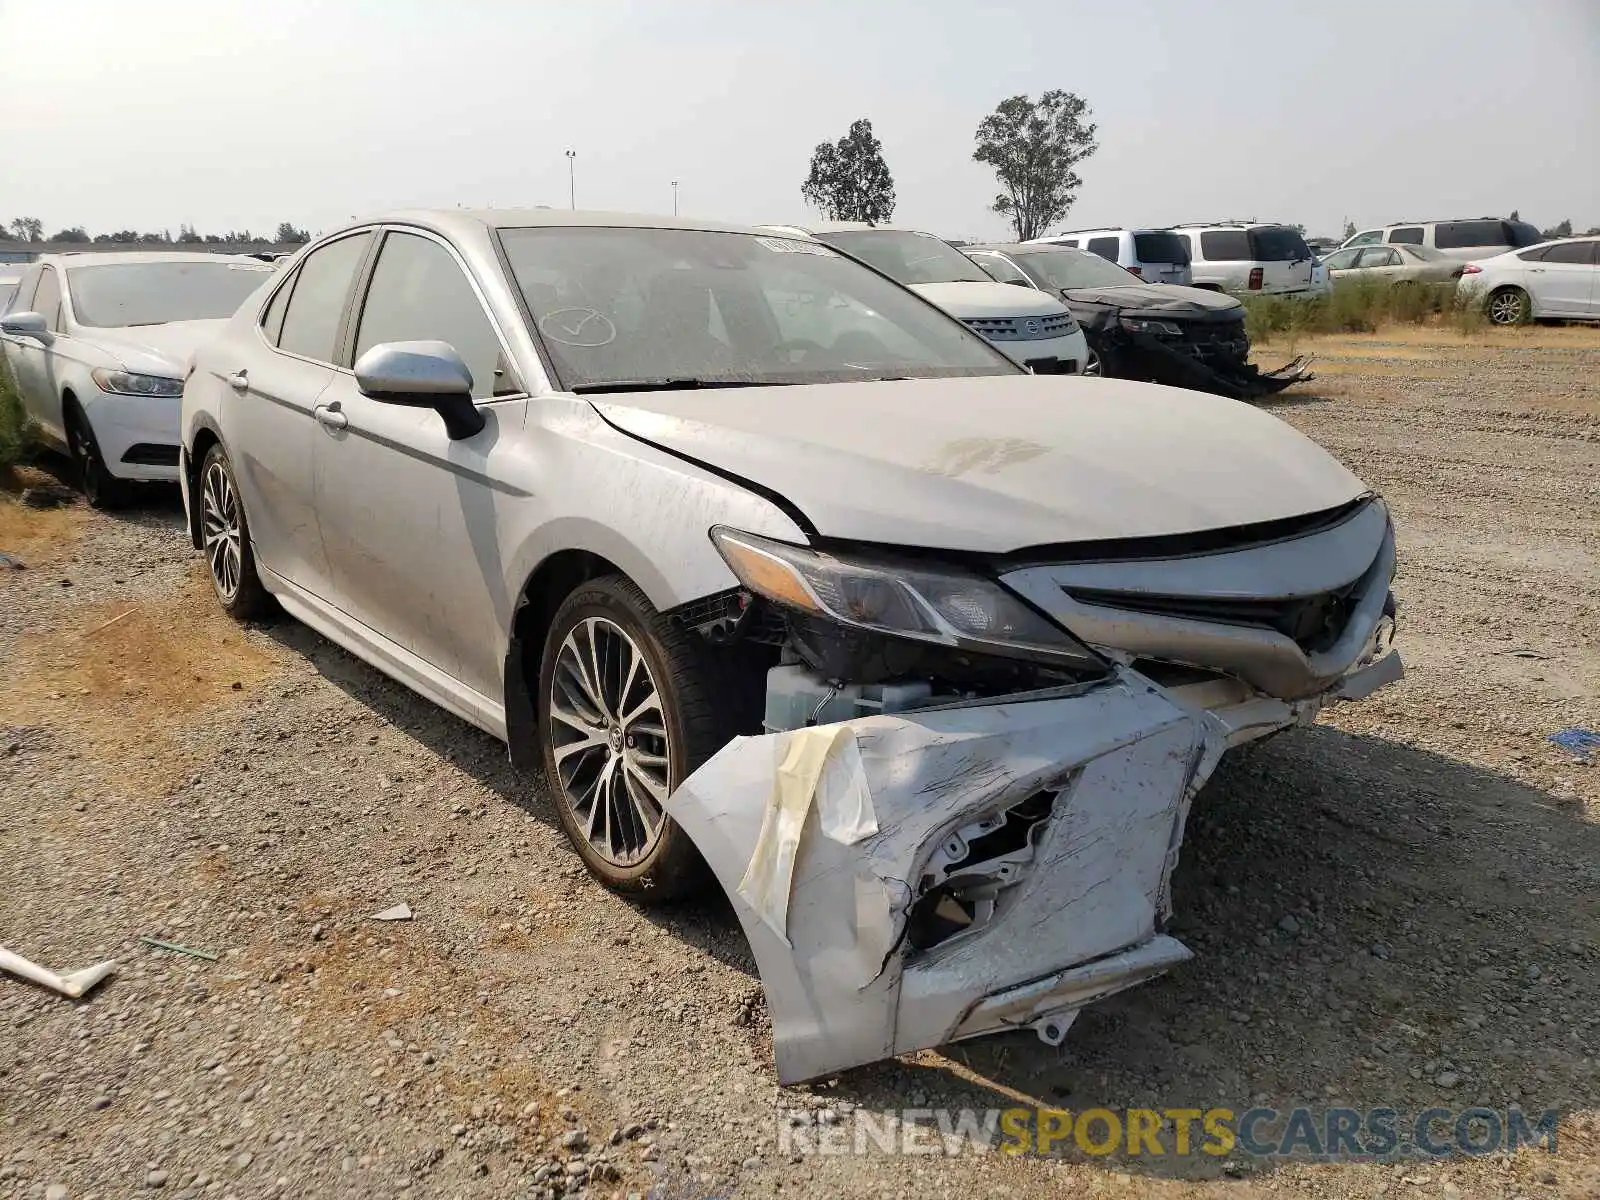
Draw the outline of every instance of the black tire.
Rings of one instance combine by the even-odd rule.
[[[1529,323],[1531,316],[1531,307],[1527,293],[1520,288],[1507,286],[1496,289],[1485,301],[1485,312],[1492,324],[1509,327]]]
[[[220,443],[212,446],[202,461],[192,502],[199,506],[202,547],[213,588],[223,608],[237,620],[246,620],[267,616],[275,607],[257,572],[243,500],[229,458]]]
[[[66,430],[70,454],[82,489],[89,506],[104,512],[124,507],[131,499],[134,485],[111,474],[105,464],[91,425],[82,409],[70,399],[67,403]]]
[[[565,832],[590,872],[610,889],[654,903],[703,893],[714,879],[689,836],[663,813],[652,832],[640,815],[651,795],[666,795],[737,733],[742,689],[723,682],[727,673],[689,630],[659,614],[644,595],[627,577],[612,575],[585,582],[566,597],[555,614],[543,648],[536,696],[537,724],[545,780]],[[586,733],[580,733],[570,716],[583,713],[583,701],[589,694],[571,670],[579,662],[566,647],[571,634],[573,650],[599,644],[601,683],[618,682],[632,653],[638,653],[657,697],[666,746],[652,732],[636,732],[655,722],[628,723],[612,719],[612,709],[624,712],[643,692],[618,686],[616,701],[604,694]],[[665,791],[648,792],[638,771],[629,768],[630,751],[665,760]],[[552,717],[558,671],[562,672],[562,704],[569,720]],[[585,794],[592,794],[586,816],[580,812]],[[616,629],[627,636],[629,647],[614,638]],[[592,838],[609,843],[604,851]]]
[[[1100,338],[1086,332],[1085,337],[1088,353],[1083,374],[1087,376],[1106,378],[1118,377],[1117,364],[1115,358],[1104,347]]]

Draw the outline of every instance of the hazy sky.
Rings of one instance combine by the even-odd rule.
[[[955,236],[1000,235],[992,173],[970,159],[975,125],[1005,96],[1062,87],[1092,104],[1102,147],[1080,170],[1085,182],[1067,225],[1141,224],[1252,216],[1307,224],[1309,233],[1338,234],[1347,215],[1359,224],[1508,212],[1542,224],[1600,225],[1600,0],[1347,0],[1337,4],[1298,0],[1054,0],[1012,4],[938,1],[572,0],[0,0],[0,220],[37,215],[51,232],[64,226],[270,230],[283,219],[318,230],[388,207],[567,204],[567,147],[575,150],[579,206],[669,213],[678,178],[683,213],[752,222],[804,220],[800,188],[813,146],[870,117],[898,187],[896,222]]]

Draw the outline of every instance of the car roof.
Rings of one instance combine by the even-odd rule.
[[[1288,223],[1276,221],[1250,220],[1239,220],[1235,221],[1187,222],[1168,227],[1173,230],[1220,229],[1248,229],[1268,227],[1280,227],[1295,228]]]
[[[346,228],[385,223],[417,224],[444,233],[461,233],[483,229],[540,228],[650,228],[750,234],[772,234],[773,230],[726,222],[650,214],[536,207],[530,208],[447,209],[412,209],[380,214],[352,222]]]
[[[168,262],[231,262],[235,265],[246,265],[239,260],[249,260],[250,264],[265,267],[269,265],[246,254],[233,253],[171,251],[88,251],[40,255],[38,264],[55,264],[68,267],[115,263],[123,265]]]
[[[1101,226],[1089,228],[1065,230],[1046,236],[1050,238],[1085,235],[1099,233],[1103,234],[1120,233],[1130,233],[1134,234],[1171,232],[1174,227],[1166,226],[1155,226],[1141,227]]]
[[[1062,254],[1085,255],[1091,253],[1080,249],[1057,244],[1045,243],[991,243],[989,244],[971,244],[961,248],[965,250],[976,250],[1001,253],[1009,255],[1023,256],[1039,254]],[[1098,254],[1090,256],[1098,258]]]
[[[810,224],[780,223],[759,226],[762,231],[778,230],[816,236],[827,233],[876,231],[906,233],[922,236],[938,238],[938,235],[922,230],[885,224],[872,224],[863,222],[832,221]]]

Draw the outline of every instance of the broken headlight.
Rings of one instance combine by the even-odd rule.
[[[720,527],[711,529],[712,540],[744,588],[777,604],[823,617],[843,625],[889,635],[1005,656],[1100,669],[1104,662],[1089,649],[993,581],[954,568],[893,561],[845,558]]]
[[[1158,336],[1178,337],[1182,336],[1182,328],[1175,323],[1154,319],[1123,316],[1119,319],[1123,328],[1133,332],[1147,333]]]

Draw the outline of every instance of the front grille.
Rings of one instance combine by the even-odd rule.
[[[1070,313],[1058,313],[1034,317],[970,318],[963,319],[964,324],[987,339],[993,341],[1024,341],[1048,339],[1067,335],[1077,327]]]
[[[1225,322],[1201,323],[1185,322],[1182,327],[1181,347],[1196,358],[1206,362],[1241,363],[1248,357],[1249,343],[1242,320]]]
[[[1360,579],[1341,588],[1304,597],[1266,600],[1158,596],[1073,588],[1067,593],[1078,602],[1122,610],[1222,624],[1272,629],[1291,639],[1307,654],[1328,650],[1342,635],[1359,598]]]
[[[179,462],[179,447],[174,445],[140,443],[132,445],[123,455],[121,461],[126,464],[148,466],[167,466],[176,467]]]

